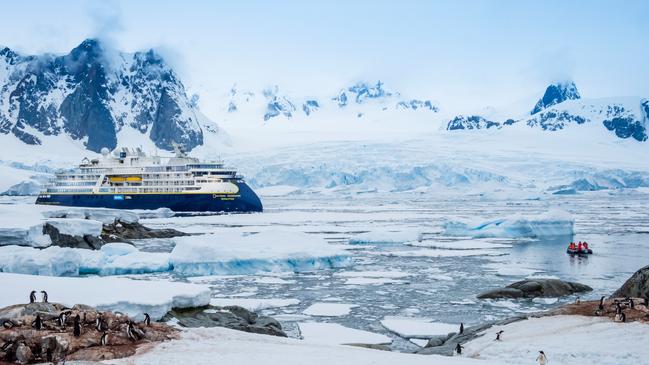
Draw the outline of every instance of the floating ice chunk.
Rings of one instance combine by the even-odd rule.
[[[286,307],[299,304],[301,302],[297,299],[265,298],[213,298],[209,301],[211,305],[220,307],[231,306],[239,306],[247,309],[251,311],[257,311],[270,308],[275,308]]]
[[[417,247],[422,247],[438,249],[460,250],[481,249],[512,248],[512,244],[497,243],[486,240],[464,240],[442,241],[425,240],[425,241],[406,242],[405,245]]]
[[[197,307],[209,304],[210,300],[210,290],[208,286],[158,280],[153,281],[135,280],[124,278],[106,277],[68,278],[0,273],[0,286],[4,294],[0,297],[0,307],[26,302],[29,290],[47,290],[50,302],[58,302],[70,307],[76,304],[86,304],[102,310],[118,311],[140,319],[143,313],[147,313],[155,320],[159,319],[173,308]]]
[[[390,278],[381,278],[373,277],[375,278],[369,277],[371,278],[363,277],[353,277],[346,280],[345,283],[347,285],[375,285],[396,284],[400,284],[405,282],[402,280],[397,280]]]
[[[281,278],[275,277],[261,277],[259,278],[255,278],[254,280],[256,283],[263,284],[280,285],[296,283],[295,282],[294,280],[286,280]]]
[[[132,246],[122,243],[112,243],[106,245],[97,251],[53,246],[42,249],[36,249],[31,247],[13,246],[0,246],[0,272],[7,272],[37,275],[58,276],[75,276],[87,274],[112,275],[153,273],[170,271],[172,267],[168,253],[156,253],[140,252],[135,249],[130,249],[125,246]]]
[[[374,230],[372,231],[355,235],[349,239],[349,244],[374,244],[381,243],[385,244],[396,243],[401,243],[411,241],[420,241],[422,238],[420,233],[416,231],[402,231],[380,230]]]
[[[419,250],[397,251],[386,252],[388,251],[382,251],[374,253],[370,252],[371,254],[375,254],[398,257],[456,257],[479,256],[495,256],[504,255],[504,253],[496,250],[480,250],[476,249],[466,250],[455,250],[433,249],[421,249]]]
[[[139,215],[132,211],[100,208],[66,208],[68,209],[63,209],[44,211],[44,216],[50,218],[64,218],[69,219],[73,218],[99,221],[104,224],[113,224],[118,220],[127,223],[135,223],[139,221]]]
[[[302,233],[279,231],[265,231],[260,233],[245,235],[234,232],[181,237],[176,238],[177,243],[171,254],[174,271],[187,276],[197,275],[232,274],[249,274],[262,272],[289,271],[297,272],[344,267],[352,264],[352,260],[348,253],[340,248],[329,244],[324,240],[316,236]]]
[[[457,332],[459,329],[459,325],[445,323],[433,322],[429,319],[423,318],[397,317],[386,317],[380,322],[384,327],[402,337],[407,338],[419,337],[420,338],[427,338],[439,335],[446,335],[452,332]]]
[[[82,237],[88,235],[95,237],[99,236],[101,233],[104,225],[99,221],[87,219],[69,218],[52,218],[46,220],[46,223],[51,225],[57,229],[60,233],[72,236],[78,236]]]
[[[351,311],[351,309],[357,307],[358,305],[351,304],[337,303],[314,303],[303,311],[304,314],[314,316],[326,316],[331,317],[344,316],[348,315]]]
[[[347,277],[354,277],[377,278],[402,278],[407,277],[413,275],[407,272],[392,270],[390,271],[350,271],[338,272],[334,274],[334,276]]]
[[[366,331],[345,327],[339,324],[333,323],[325,323],[305,322],[299,324],[300,331],[304,340],[313,343],[336,345],[343,344],[388,344],[392,342],[391,338],[387,336]]]
[[[545,304],[550,305],[548,304],[553,304],[558,302],[558,298],[546,298],[536,297],[538,298],[533,298],[532,301],[536,303]]]
[[[545,213],[531,216],[514,215],[510,217],[483,222],[479,224],[454,221],[448,222],[444,225],[445,235],[468,236],[476,238],[493,237],[516,238],[521,237],[532,238],[543,237],[572,236],[574,232],[574,220],[568,213],[560,211],[553,211]]]

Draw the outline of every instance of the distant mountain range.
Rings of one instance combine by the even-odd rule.
[[[170,151],[175,142],[190,150],[205,143],[208,134],[221,138],[227,134],[199,112],[197,96],[189,96],[178,76],[159,54],[153,50],[131,53],[123,53],[109,50],[98,40],[88,39],[65,55],[24,56],[6,47],[0,49],[0,135],[12,136],[26,144],[38,145],[51,136],[62,136],[81,142],[86,149],[97,152],[104,147],[112,149],[121,144],[141,143],[143,138],[152,142],[158,148]],[[236,119],[252,119],[270,125],[281,119],[313,118],[327,111],[325,119],[346,115],[361,119],[371,113],[377,119],[383,118],[383,112],[389,111],[390,118],[398,117],[405,124],[413,114],[400,113],[416,113],[418,119],[441,121],[440,107],[430,99],[405,97],[401,93],[387,89],[381,81],[353,83],[330,93],[328,97],[309,97],[289,95],[276,86],[259,91],[241,89],[234,85],[224,99],[214,101],[222,105],[223,115]],[[483,114],[459,115],[444,123],[445,129],[451,131],[474,130],[495,130],[523,125],[548,131],[557,131],[569,126],[597,123],[619,138],[646,141],[649,122],[649,101],[639,98],[583,99],[573,81],[549,85],[543,95],[526,113],[498,119]]]
[[[632,138],[641,142],[647,141],[648,137],[647,130],[649,126],[649,101],[641,98],[617,98],[588,100],[582,99],[574,82],[562,82],[548,86],[543,96],[534,106],[529,114],[510,117],[502,121],[495,121],[479,115],[459,115],[448,122],[446,128],[450,130],[499,129],[515,125],[524,124],[530,127],[537,128],[547,131],[554,131],[561,130],[570,125],[578,125],[590,123],[598,123],[621,139]]]

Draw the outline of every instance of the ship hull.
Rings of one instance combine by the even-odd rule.
[[[254,191],[246,183],[236,183],[240,191],[236,194],[190,193],[176,193],[94,194],[90,193],[80,194],[67,193],[63,194],[40,194],[35,204],[62,206],[120,209],[143,209],[148,210],[152,209],[167,208],[179,212],[263,212],[263,207],[261,201]]]

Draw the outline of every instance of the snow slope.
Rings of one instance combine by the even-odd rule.
[[[0,285],[3,289],[3,294],[0,298],[0,307],[28,302],[30,290],[44,290],[48,292],[49,302],[58,302],[70,307],[76,304],[84,304],[96,307],[100,310],[118,311],[141,319],[144,312],[148,314],[155,320],[159,319],[173,308],[197,307],[209,304],[210,298],[210,291],[208,286],[158,280],[153,281],[111,277],[66,278],[0,273]]]

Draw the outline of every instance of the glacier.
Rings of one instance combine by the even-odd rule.
[[[561,211],[552,211],[541,214],[527,216],[523,215],[514,215],[507,217],[485,221],[477,224],[468,222],[458,221],[449,221],[444,224],[444,234],[450,236],[457,236],[477,238],[532,238],[549,237],[570,236],[574,236],[574,220],[569,213]]]

